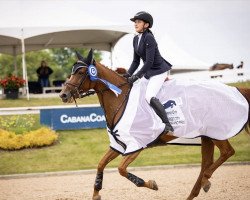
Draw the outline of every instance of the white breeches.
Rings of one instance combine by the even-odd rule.
[[[150,105],[150,101],[152,97],[156,97],[156,96],[160,90],[164,82],[167,77],[168,73],[168,71],[165,71],[167,72],[158,75],[152,76],[149,80],[146,91],[146,95],[145,96],[146,100]]]

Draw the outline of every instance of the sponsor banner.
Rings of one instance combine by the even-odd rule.
[[[104,113],[101,107],[82,107],[80,108],[76,108],[54,109],[44,109],[40,111],[40,123],[48,126],[55,130],[63,130],[84,129],[101,128],[105,128],[106,126],[106,120],[104,114]]]

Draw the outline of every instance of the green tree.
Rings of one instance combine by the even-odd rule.
[[[54,68],[55,64],[53,63],[53,59],[51,54],[49,50],[42,50],[40,51],[36,51],[30,52],[26,54],[26,63],[28,78],[29,81],[37,81],[38,78],[37,75],[36,71],[37,69],[40,65],[42,60],[44,60],[49,64],[51,68]]]
[[[11,74],[15,71],[14,64],[14,60],[12,56],[8,55],[0,54],[0,78],[2,78],[9,74]],[[20,72],[21,73],[15,74],[20,76],[22,73],[21,69],[20,71],[19,69]],[[19,64],[20,63],[17,63],[17,67]],[[18,58],[17,59],[18,61]]]
[[[28,77],[30,81],[34,81],[37,80],[36,69],[40,64],[41,60],[45,60],[49,62],[52,61],[52,57],[49,51],[47,50],[41,50],[43,51],[38,51],[30,52],[26,53],[26,65],[27,69]],[[16,57],[17,63],[17,72],[15,72],[14,63],[14,57],[12,56],[1,54],[0,57],[0,69],[1,73],[0,74],[0,78],[2,78],[9,74],[17,74],[17,75],[22,77],[22,59],[21,55],[19,55]]]
[[[76,60],[75,54],[75,50],[79,51],[82,55],[86,56],[89,51],[88,49],[80,48],[72,49],[74,48],[56,48],[54,49],[48,49],[37,51],[30,52],[26,53],[26,64],[28,75],[29,81],[37,81],[37,76],[36,69],[39,67],[42,60],[45,60],[52,69],[53,69],[54,73],[50,76],[50,81],[57,80],[65,80],[68,75],[70,74],[72,66]],[[10,74],[17,74],[18,76],[22,76],[22,60],[21,55],[17,56],[17,72],[15,72],[14,64],[14,60],[13,56],[5,55],[0,53],[0,79]],[[101,53],[98,51],[94,51],[94,57],[96,61],[101,61]]]
[[[77,50],[82,55],[86,57],[89,51],[88,49],[80,48],[54,48],[56,49],[51,49],[53,59],[56,64],[57,62],[58,67],[60,70],[55,71],[54,76],[55,79],[62,79],[63,76],[64,80],[71,72],[72,66],[74,62],[76,62],[75,50]],[[101,53],[98,51],[94,51],[94,56],[95,60],[99,62],[101,59]]]

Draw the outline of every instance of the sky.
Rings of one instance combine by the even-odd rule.
[[[232,63],[236,66],[243,60],[246,68],[250,68],[250,0],[166,0],[154,0],[149,1],[141,0],[132,1],[128,0],[118,0],[114,1],[110,0],[93,0],[89,1],[83,0],[10,0],[0,0],[0,15],[7,19],[16,15],[18,20],[13,21],[9,20],[1,20],[0,26],[13,26],[20,23],[27,25],[30,23],[35,23],[39,25],[40,21],[35,21],[36,15],[43,16],[50,25],[56,17],[63,21],[67,20],[67,15],[71,15],[77,12],[86,12],[90,18],[100,18],[111,23],[119,23],[133,27],[133,23],[129,20],[133,15],[139,11],[148,11],[154,18],[154,25],[152,29],[157,41],[162,55],[174,65],[199,65],[210,66],[215,63]],[[132,60],[133,49],[132,48],[132,40],[134,35],[129,35],[120,40],[115,48],[114,59],[114,65],[116,65],[128,67]],[[109,53],[104,55],[104,61],[108,62]],[[22,12],[28,13],[28,18],[22,18]],[[28,6],[32,4],[38,8],[30,10]]]
[[[161,52],[167,59],[169,54],[171,55],[172,48],[165,42],[161,43],[162,40],[174,42],[176,48],[176,46],[192,58],[201,61],[210,65],[216,63],[232,63],[237,66],[241,60],[245,61],[245,66],[250,67],[250,1],[238,1],[204,0],[198,1],[194,0],[180,1],[121,1],[112,1],[112,14],[105,14],[104,19],[113,20],[124,23],[128,23],[128,19],[138,11],[143,10],[150,12],[154,18],[155,23],[154,24],[153,30],[159,45],[164,45],[165,48],[161,48]],[[102,9],[97,9],[97,12],[101,12]],[[183,59],[177,56],[176,59]],[[181,61],[173,60],[177,63]]]

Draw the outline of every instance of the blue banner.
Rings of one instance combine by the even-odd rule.
[[[106,121],[104,113],[101,107],[82,107],[78,108],[68,108],[48,109],[44,109],[40,110],[40,123],[48,126],[55,130],[65,130],[84,129],[101,128],[105,128],[106,126]]]

